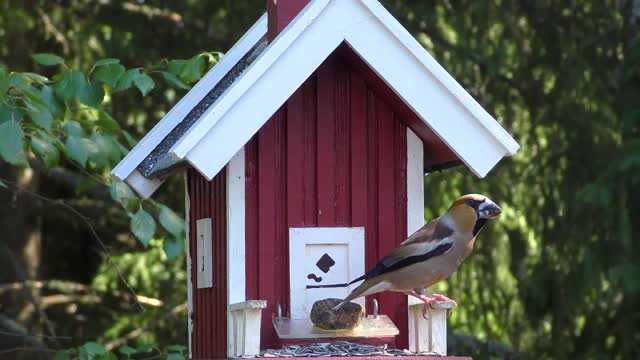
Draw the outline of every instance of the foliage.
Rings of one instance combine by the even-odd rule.
[[[91,181],[104,184],[109,184],[108,172],[129,152],[129,146],[134,145],[133,137],[110,115],[106,106],[109,98],[115,93],[137,89],[142,97],[155,88],[155,80],[151,77],[157,74],[171,86],[181,89],[188,89],[188,85],[198,81],[206,70],[217,61],[217,54],[202,53],[187,60],[169,60],[147,71],[140,68],[127,69],[116,59],[104,59],[97,61],[85,72],[69,68],[62,57],[52,54],[36,54],[32,57],[38,65],[58,67],[59,71],[50,78],[36,73],[0,71],[0,157],[11,164],[22,167],[30,166],[26,154],[31,154],[49,169],[61,165],[61,161],[68,161],[85,172]],[[144,207],[150,208],[159,213],[158,220],[168,238],[166,247],[170,259],[174,259],[182,252],[183,242],[175,240],[184,238],[185,228],[182,219],[167,206],[140,198],[131,191],[125,183],[113,182],[111,186],[112,197],[121,204],[131,218],[131,231],[145,247],[157,233],[156,221]]]
[[[503,219],[484,230],[468,263],[440,289],[460,300],[459,315],[452,318],[452,328],[484,339],[500,341],[534,358],[637,358],[640,353],[639,291],[640,245],[631,240],[640,236],[638,194],[632,190],[640,184],[639,126],[640,122],[640,40],[637,12],[638,2],[466,1],[431,3],[420,1],[387,2],[431,52],[518,140],[522,148],[512,160],[504,161],[482,181],[464,169],[426,176],[426,217],[430,219],[445,209],[451,198],[465,192],[481,192],[489,195],[505,208]],[[473,358],[489,356],[483,350]]]
[[[640,352],[639,271],[639,199],[635,189],[640,181],[640,44],[636,1],[526,1],[468,0],[431,2],[419,0],[382,0],[443,66],[477,98],[523,146],[517,156],[500,164],[486,179],[479,180],[463,168],[426,177],[426,220],[442,212],[453,197],[466,192],[484,192],[503,206],[503,218],[482,231],[474,254],[449,281],[437,289],[458,300],[460,307],[450,321],[452,330],[487,341],[500,342],[532,358],[637,358]],[[264,0],[231,1],[105,2],[24,0],[3,2],[0,13],[0,157],[12,165],[0,164],[0,196],[7,191],[6,173],[29,166],[37,173],[35,158],[52,172],[62,168],[82,177],[71,192],[48,180],[29,185],[45,195],[61,199],[94,200],[91,185],[108,182],[108,171],[198,77],[197,69],[208,68],[219,54],[202,52],[206,49],[228,49],[264,10]],[[186,317],[183,310],[185,278],[179,216],[166,210],[181,208],[181,181],[169,181],[153,202],[141,199],[122,183],[110,184],[110,194],[122,208],[106,212],[99,201],[80,209],[92,219],[107,244],[116,254],[112,260],[137,293],[164,301],[161,307],[146,305],[144,313],[117,296],[117,306],[81,306],[77,313],[68,314],[63,306],[46,309],[62,333],[74,335],[75,352],[88,338],[109,345],[119,341],[125,345],[185,342]],[[89,291],[106,300],[126,290],[107,258],[95,257],[86,261],[60,261],[52,255],[42,258],[37,274],[42,278],[63,277],[91,284]],[[83,245],[81,254],[92,254],[91,245],[74,221],[50,211],[41,211],[44,254],[64,253]],[[454,349],[454,353],[473,355],[474,359],[488,359],[494,354],[487,348]],[[20,228],[0,228],[2,232],[16,234]],[[117,217],[126,213],[127,223],[121,227]],[[0,276],[11,272],[2,262]],[[32,321],[32,329],[42,329],[41,322]],[[139,330],[139,340],[126,337]],[[60,221],[65,231],[55,232]]]
[[[103,345],[93,342],[88,342],[75,349],[71,349],[67,351],[57,353],[52,360],[116,360],[120,359],[124,360],[135,359],[142,357],[147,358],[151,357],[156,358],[160,357],[167,360],[186,360],[186,347],[181,345],[173,345],[167,346],[164,350],[156,345],[144,344],[138,346],[134,348],[126,345],[120,347],[115,351],[108,351]]]

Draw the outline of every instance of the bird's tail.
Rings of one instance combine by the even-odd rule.
[[[340,303],[333,308],[334,312],[338,310],[347,303],[354,299],[355,299],[361,296],[365,295],[365,293],[370,287],[374,285],[373,281],[367,280],[361,284],[355,289]],[[358,278],[360,279],[354,280],[354,282],[355,282],[363,279]]]
[[[321,285],[307,285],[306,287],[307,289],[328,288],[336,288],[347,287],[359,281],[364,280],[366,275],[364,275],[360,277],[356,279],[355,279],[348,283],[339,284]]]

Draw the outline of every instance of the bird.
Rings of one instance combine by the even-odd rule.
[[[424,301],[423,317],[428,318],[430,304],[435,301],[452,303],[451,313],[458,303],[444,295],[425,292],[428,288],[448,278],[472,252],[477,236],[488,220],[497,218],[503,210],[486,196],[478,194],[467,194],[455,200],[443,215],[433,220],[415,232],[362,276],[344,285],[350,285],[365,280],[333,309],[338,310],[353,299],[386,291],[401,292]]]

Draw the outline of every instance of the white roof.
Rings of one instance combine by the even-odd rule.
[[[477,176],[483,177],[505,156],[514,155],[520,147],[513,139],[413,37],[377,0],[312,0],[310,4],[305,8],[173,146],[168,153],[176,160],[187,161],[205,177],[211,180],[341,43],[346,42],[377,74],[444,142]],[[144,177],[135,169],[180,121],[267,32],[266,16],[263,16],[220,62],[203,78],[121,162],[112,173],[115,178],[127,182],[143,196],[149,197],[163,181]]]

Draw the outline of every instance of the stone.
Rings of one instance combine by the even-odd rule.
[[[319,328],[327,330],[339,330],[348,329],[348,330],[356,328],[360,323],[365,314],[364,308],[359,304],[351,302],[344,305],[338,310],[333,310],[333,308],[343,301],[341,299],[330,298],[322,300],[316,301],[313,305],[310,316],[312,323]]]

